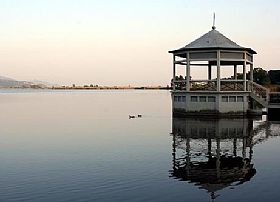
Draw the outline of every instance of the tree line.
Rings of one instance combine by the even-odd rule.
[[[280,70],[271,70],[267,71],[259,67],[260,68],[254,68],[253,72],[253,76],[254,82],[255,82],[261,85],[267,85],[271,84],[276,85],[280,85]],[[237,75],[237,79],[243,79],[243,75],[242,73],[238,73]],[[246,73],[246,78],[249,79],[250,77],[250,72]]]

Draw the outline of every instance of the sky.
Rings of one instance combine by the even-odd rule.
[[[280,51],[280,1],[274,0],[183,0],[35,0],[0,0],[0,75],[22,80],[42,80],[63,85],[80,85],[87,84],[110,85],[168,85],[172,76],[172,55],[167,52],[182,47],[211,30],[214,11],[216,15],[216,24],[217,30],[241,46],[252,48],[258,53],[254,58],[254,66],[263,68],[267,70],[274,69],[280,69],[280,63],[278,59]],[[199,68],[192,71],[194,78],[199,78],[204,70]]]

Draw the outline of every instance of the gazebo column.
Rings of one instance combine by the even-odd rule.
[[[208,80],[211,80],[212,78],[212,68],[210,64],[208,64]]]
[[[246,91],[246,52],[244,52],[244,56],[243,71],[243,90]]]
[[[244,91],[246,91],[246,62],[244,62],[243,67],[243,83]]]
[[[186,68],[186,91],[190,91],[190,59],[189,52],[187,52],[186,59],[187,63]]]
[[[234,75],[234,80],[236,80],[237,80],[237,65],[234,65],[234,73],[233,77]],[[237,87],[237,82],[235,81],[234,84],[234,88],[236,91]]]
[[[253,82],[253,64],[250,64],[250,82]],[[252,89],[248,89],[251,91],[252,91]]]
[[[250,81],[253,82],[253,64],[250,64]]]
[[[237,65],[234,65],[234,79],[237,80]]]
[[[174,53],[173,55],[173,90],[177,89],[175,87],[176,71],[176,59]]]
[[[220,78],[220,50],[218,50],[217,53],[217,90],[218,92],[221,91]]]

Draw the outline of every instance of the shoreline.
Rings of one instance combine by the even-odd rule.
[[[47,89],[56,90],[171,90],[171,88],[169,87],[109,87],[103,86],[105,87],[55,87],[49,88]]]
[[[102,90],[172,90],[171,88],[167,87],[57,87],[39,88],[21,88],[13,87],[10,87],[6,88],[0,88],[0,90],[55,90],[53,91],[58,90],[94,90],[92,91],[97,90],[95,91]]]

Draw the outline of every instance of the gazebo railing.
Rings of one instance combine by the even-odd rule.
[[[190,81],[190,90],[193,91],[216,91],[217,87],[217,81],[199,80],[201,81]]]
[[[217,89],[217,80],[190,80],[190,91],[216,91]],[[264,101],[268,101],[269,94],[269,90],[261,85],[258,84],[254,82],[247,80],[246,83],[246,90],[249,91],[257,97],[258,97],[264,100]],[[224,79],[220,81],[220,90],[223,91],[244,91],[244,81],[242,80],[228,80]],[[172,86],[176,85],[175,86],[175,90],[183,90],[183,91],[187,90],[187,82],[185,79],[182,79],[178,80],[172,81]]]
[[[244,91],[244,81],[242,80],[221,80],[221,84],[220,82],[221,88],[220,86],[221,90],[222,91]]]
[[[175,86],[175,90],[186,90],[186,80],[184,79],[180,79],[178,80],[172,81],[172,86]]]
[[[191,80],[190,83],[190,91],[216,91],[217,87],[216,83],[218,82],[215,80]],[[182,80],[176,80],[171,84],[174,85],[175,85],[175,90],[185,90],[187,89],[186,84],[187,84],[185,79],[180,79]]]
[[[190,91],[217,91],[217,80],[191,80],[190,83]],[[223,91],[244,91],[244,81],[242,80],[221,80],[220,83],[220,90]],[[186,83],[187,85],[187,81],[184,79],[179,79],[172,82],[173,87],[175,84],[175,90],[183,91],[187,90]]]

